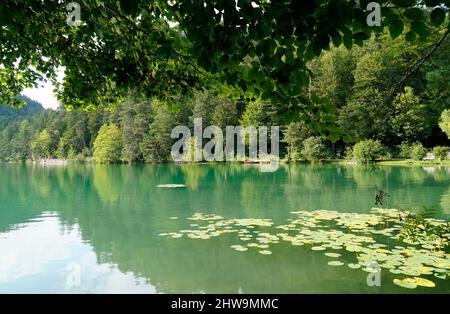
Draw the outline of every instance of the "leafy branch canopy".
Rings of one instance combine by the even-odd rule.
[[[367,23],[367,0],[186,0],[182,1],[152,0],[119,1],[105,0],[77,0],[81,8],[81,23],[71,27],[67,23],[67,1],[47,0],[1,0],[0,5],[0,102],[18,106],[15,96],[27,87],[35,86],[43,79],[52,80],[57,87],[58,97],[67,108],[93,109],[113,105],[123,100],[130,89],[136,90],[165,99],[175,99],[176,95],[198,88],[219,89],[235,96],[260,97],[275,103],[288,119],[300,117],[320,132],[336,139],[341,134],[335,123],[335,106],[330,101],[307,93],[310,75],[306,64],[333,44],[351,49],[354,44],[360,45],[374,33],[381,33],[386,27],[393,38],[405,32],[406,39],[411,42],[426,38],[438,28],[448,30],[449,0],[380,0],[382,23],[381,27],[370,27]],[[62,85],[56,82],[58,67],[65,67],[65,77]]]

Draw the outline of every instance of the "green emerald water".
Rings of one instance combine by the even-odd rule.
[[[270,255],[253,250],[238,251],[229,247],[241,243],[231,234],[204,240],[160,237],[161,233],[175,232],[196,227],[199,222],[187,219],[197,213],[220,215],[227,219],[243,218],[272,219],[275,224],[286,224],[293,218],[292,211],[314,211],[324,209],[347,213],[369,213],[375,205],[375,193],[381,189],[390,195],[381,207],[419,209],[423,206],[435,207],[435,219],[450,220],[450,169],[443,167],[405,167],[383,166],[364,167],[336,165],[300,165],[282,166],[273,173],[260,172],[257,165],[112,165],[70,164],[65,167],[48,167],[20,164],[0,164],[0,293],[26,292],[63,293],[269,293],[450,293],[450,279],[433,278],[434,288],[421,287],[411,290],[393,284],[394,279],[403,278],[383,269],[381,273],[381,285],[371,287],[366,284],[367,272],[346,266],[355,260],[350,252],[313,250],[309,247],[292,245],[286,242],[271,246]],[[187,184],[186,188],[158,188],[159,184]],[[343,261],[345,265],[329,263],[337,259]]]

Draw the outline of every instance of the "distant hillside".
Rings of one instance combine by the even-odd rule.
[[[0,104],[0,129],[3,129],[8,123],[35,115],[40,112],[44,110],[42,104],[25,96],[19,96],[18,98],[26,102],[27,103],[20,108],[14,108],[6,105]]]

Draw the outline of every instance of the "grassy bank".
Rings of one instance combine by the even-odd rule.
[[[408,160],[382,160],[384,161],[380,161],[376,162],[376,164],[381,165],[400,165],[411,166],[409,165],[416,166],[440,166],[438,165],[446,166],[450,166],[450,160],[437,161],[433,160],[422,161]]]
[[[396,166],[446,166],[450,167],[450,160],[437,161],[433,160],[421,161],[417,161],[409,159],[395,159],[391,160],[378,160],[367,165]],[[305,160],[290,161],[286,159],[280,159],[279,164],[325,164],[348,165],[365,165],[359,163],[355,160],[345,159],[328,159],[315,162],[309,162]],[[53,159],[49,161],[42,160],[10,161],[8,163],[23,163],[50,164],[83,163],[96,163],[91,156],[87,158],[73,159]],[[202,161],[204,162],[181,162],[181,164],[240,164],[244,162],[240,161],[214,161],[208,162]],[[134,162],[130,164],[152,164],[153,163],[138,162]],[[265,161],[261,161],[261,164],[268,164],[269,162]],[[162,164],[173,164],[173,162],[163,162]],[[124,164],[129,164],[125,162],[117,162]],[[2,161],[5,162],[9,161]]]
[[[409,159],[395,159],[391,160],[378,160],[368,165],[403,166],[450,166],[450,160],[437,161],[433,160],[421,161],[417,161]],[[323,160],[319,163],[333,164],[344,165],[362,165],[355,160],[345,159],[329,159]],[[297,161],[296,164],[309,163],[306,161]],[[286,163],[290,163],[283,159],[281,162]]]

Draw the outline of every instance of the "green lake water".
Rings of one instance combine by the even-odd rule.
[[[0,293],[28,292],[53,293],[292,293],[450,293],[450,279],[432,279],[437,284],[435,288],[420,287],[410,290],[393,285],[393,279],[402,277],[381,269],[381,286],[369,287],[366,282],[367,272],[345,266],[334,267],[327,264],[330,259],[321,251],[312,251],[310,246],[294,246],[285,241],[270,246],[271,255],[264,255],[252,250],[239,252],[229,247],[240,242],[236,235],[228,234],[204,240],[186,238],[170,238],[159,235],[191,228],[196,222],[186,219],[197,213],[221,215],[226,219],[241,218],[260,218],[273,219],[274,225],[283,224],[293,217],[291,211],[314,211],[322,209],[350,213],[368,213],[375,204],[376,190],[383,190],[389,194],[382,207],[414,209],[433,206],[436,210],[435,218],[450,221],[450,169],[443,167],[396,167],[392,166],[368,167],[333,165],[310,166],[306,165],[282,166],[273,173],[260,172],[256,165],[209,165],[187,166],[165,165],[110,166],[92,165],[69,165],[65,167],[47,167],[19,164],[0,164]],[[340,251],[343,263],[355,262],[354,253]],[[158,188],[157,184],[186,184],[188,188],[174,189]]]

